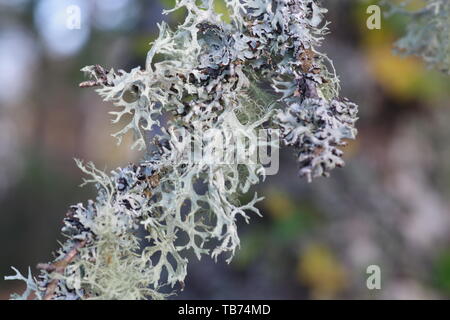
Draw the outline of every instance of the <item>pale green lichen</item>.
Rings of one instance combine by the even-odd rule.
[[[131,131],[135,137],[134,147],[146,150],[148,155],[142,163],[117,170],[108,175],[91,165],[78,164],[97,186],[98,197],[86,205],[72,206],[65,220],[64,234],[68,237],[51,266],[65,260],[73,248],[79,246],[78,253],[60,272],[42,270],[38,281],[28,280],[29,288],[24,297],[35,291],[38,297],[47,297],[51,284],[57,283],[51,299],[123,299],[166,298],[165,287],[183,283],[187,270],[186,251],[191,250],[199,259],[206,254],[216,259],[225,252],[229,263],[240,243],[237,230],[237,219],[249,220],[249,213],[260,214],[255,204],[262,199],[255,194],[249,203],[240,203],[239,196],[265,178],[266,170],[262,164],[254,161],[259,147],[275,148],[276,144],[260,139],[257,131],[262,128],[280,129],[283,142],[297,150],[301,174],[309,178],[325,176],[335,167],[343,165],[339,148],[347,140],[355,137],[356,105],[338,97],[339,86],[335,71],[328,58],[317,50],[327,30],[327,23],[322,21],[325,10],[312,0],[225,0],[232,22],[228,25],[214,11],[213,0],[178,0],[174,9],[166,12],[186,8],[186,20],[173,32],[164,22],[159,26],[160,34],[148,53],[145,70],[137,68],[127,72],[106,71],[97,65],[82,69],[101,87],[97,91],[104,100],[114,102],[113,121],[117,123],[128,113],[132,119],[115,135],[120,141],[123,135]],[[169,117],[168,123],[152,142],[147,137],[163,114]],[[247,145],[247,153],[236,155],[233,149],[225,146]],[[211,131],[220,133],[221,140],[204,134]],[[191,148],[193,144],[201,147],[202,154]],[[222,161],[218,161],[217,150],[222,150]],[[191,152],[197,161],[188,161]],[[138,231],[143,232],[144,242]]]
[[[450,0],[424,0],[422,6],[418,9],[410,9],[411,0],[404,1],[397,5],[390,2],[384,1],[385,5],[389,8],[389,15],[397,14],[402,15],[408,18],[405,35],[396,42],[396,51],[401,54],[419,56],[430,66],[447,73],[450,72]]]

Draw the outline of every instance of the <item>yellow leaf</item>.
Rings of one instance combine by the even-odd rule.
[[[284,219],[289,217],[296,212],[296,206],[292,201],[287,194],[277,191],[273,190],[268,192],[269,196],[266,198],[265,205],[268,210],[269,214],[276,220],[280,219]]]
[[[321,244],[312,244],[305,250],[300,258],[298,265],[297,274],[299,281],[308,286],[311,290],[312,297],[316,299],[330,299],[335,297],[346,287],[347,281],[347,277],[344,268],[334,256],[328,247]]]

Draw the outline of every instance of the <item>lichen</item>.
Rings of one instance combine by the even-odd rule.
[[[146,151],[147,156],[140,164],[118,169],[108,174],[90,165],[77,164],[97,187],[97,200],[71,207],[64,221],[63,233],[68,237],[54,262],[44,266],[37,281],[27,280],[32,286],[26,294],[36,292],[38,297],[58,299],[162,299],[170,295],[165,288],[183,284],[187,270],[186,251],[192,251],[199,259],[206,254],[216,259],[223,253],[229,263],[240,244],[237,228],[237,219],[249,222],[250,214],[261,215],[255,204],[262,199],[255,194],[250,202],[241,204],[239,197],[265,178],[266,168],[255,160],[259,146],[277,146],[259,137],[258,130],[265,128],[281,131],[281,141],[297,150],[300,174],[309,178],[328,175],[330,170],[343,164],[339,147],[344,145],[344,140],[355,138],[356,105],[339,96],[339,82],[331,61],[317,50],[328,30],[323,17],[325,10],[312,0],[225,0],[232,23],[225,23],[214,10],[213,1],[177,0],[174,8],[164,13],[186,8],[186,20],[173,31],[164,22],[159,26],[160,34],[149,51],[144,71],[137,67],[129,72],[106,70],[98,65],[82,68],[91,79],[82,86],[99,85],[97,91],[104,100],[114,102],[113,123],[123,123],[125,114],[131,114],[130,120],[114,135],[120,142],[124,134],[132,132],[135,138],[133,146]],[[147,137],[163,115],[170,120],[151,142]],[[232,145],[247,146],[246,154],[236,156]],[[193,143],[203,152],[191,151]],[[221,150],[221,162],[217,156],[217,150]],[[221,133],[218,138],[209,132]],[[192,153],[196,161],[190,161]]]
[[[411,1],[403,1],[398,5],[388,2],[384,2],[389,10],[388,15],[398,14],[407,18],[408,22],[406,26],[405,34],[395,44],[396,52],[405,55],[411,55],[421,57],[429,66],[446,73],[450,73],[450,1],[446,0],[425,0],[419,9],[410,9],[409,5]]]

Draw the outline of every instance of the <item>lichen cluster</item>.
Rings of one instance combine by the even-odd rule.
[[[396,42],[396,51],[401,54],[419,56],[430,66],[443,72],[450,73],[450,0],[424,0],[422,5],[418,10],[410,9],[411,0],[408,1],[402,1],[399,6],[388,1],[384,2],[389,9],[389,14],[399,14],[408,18],[408,22],[405,35]]]
[[[314,0],[225,0],[231,20],[228,24],[214,10],[214,0],[178,0],[174,8],[166,13],[185,8],[186,20],[173,31],[165,23],[159,24],[160,34],[147,55],[145,69],[135,68],[129,72],[106,70],[99,66],[91,66],[83,69],[91,79],[82,86],[99,86],[97,91],[103,99],[114,104],[114,123],[124,123],[126,116],[130,119],[122,129],[113,135],[120,141],[125,133],[132,132],[136,138],[133,146],[148,152],[146,157],[139,165],[132,165],[106,174],[91,165],[78,164],[97,186],[97,200],[71,207],[64,221],[63,233],[68,237],[52,263],[41,266],[41,273],[36,280],[19,275],[9,278],[25,280],[30,288],[20,298],[27,298],[31,292],[38,298],[65,299],[158,299],[168,297],[163,288],[183,283],[187,270],[186,252],[190,250],[200,259],[203,254],[216,258],[224,252],[230,262],[239,244],[236,222],[239,216],[248,222],[250,212],[260,214],[255,205],[261,199],[255,194],[250,202],[242,204],[238,198],[265,177],[265,167],[260,163],[236,158],[234,152],[225,148],[222,156],[224,161],[216,161],[214,150],[235,144],[249,145],[245,156],[252,160],[260,147],[269,144],[258,137],[258,129],[280,130],[282,142],[296,151],[301,175],[309,178],[327,176],[332,169],[343,165],[339,148],[356,135],[357,105],[339,97],[339,83],[332,63],[318,48],[328,30],[323,15],[326,11]],[[185,155],[190,152],[193,143],[200,146],[204,153],[194,155],[197,161],[186,161]],[[222,141],[203,135],[211,129],[221,133]],[[151,131],[162,123],[162,118],[165,122],[160,135]],[[181,129],[190,135],[179,135]],[[257,141],[255,146],[247,141]]]

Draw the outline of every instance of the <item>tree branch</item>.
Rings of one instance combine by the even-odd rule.
[[[63,259],[58,261],[51,264],[45,264],[41,263],[37,265],[37,269],[44,270],[50,272],[56,272],[60,274],[64,273],[65,269],[74,259],[78,253],[78,250],[86,245],[87,240],[85,240],[76,243],[74,247],[67,253]],[[43,300],[51,300],[53,297],[59,281],[58,279],[53,279],[47,286],[44,296]]]

